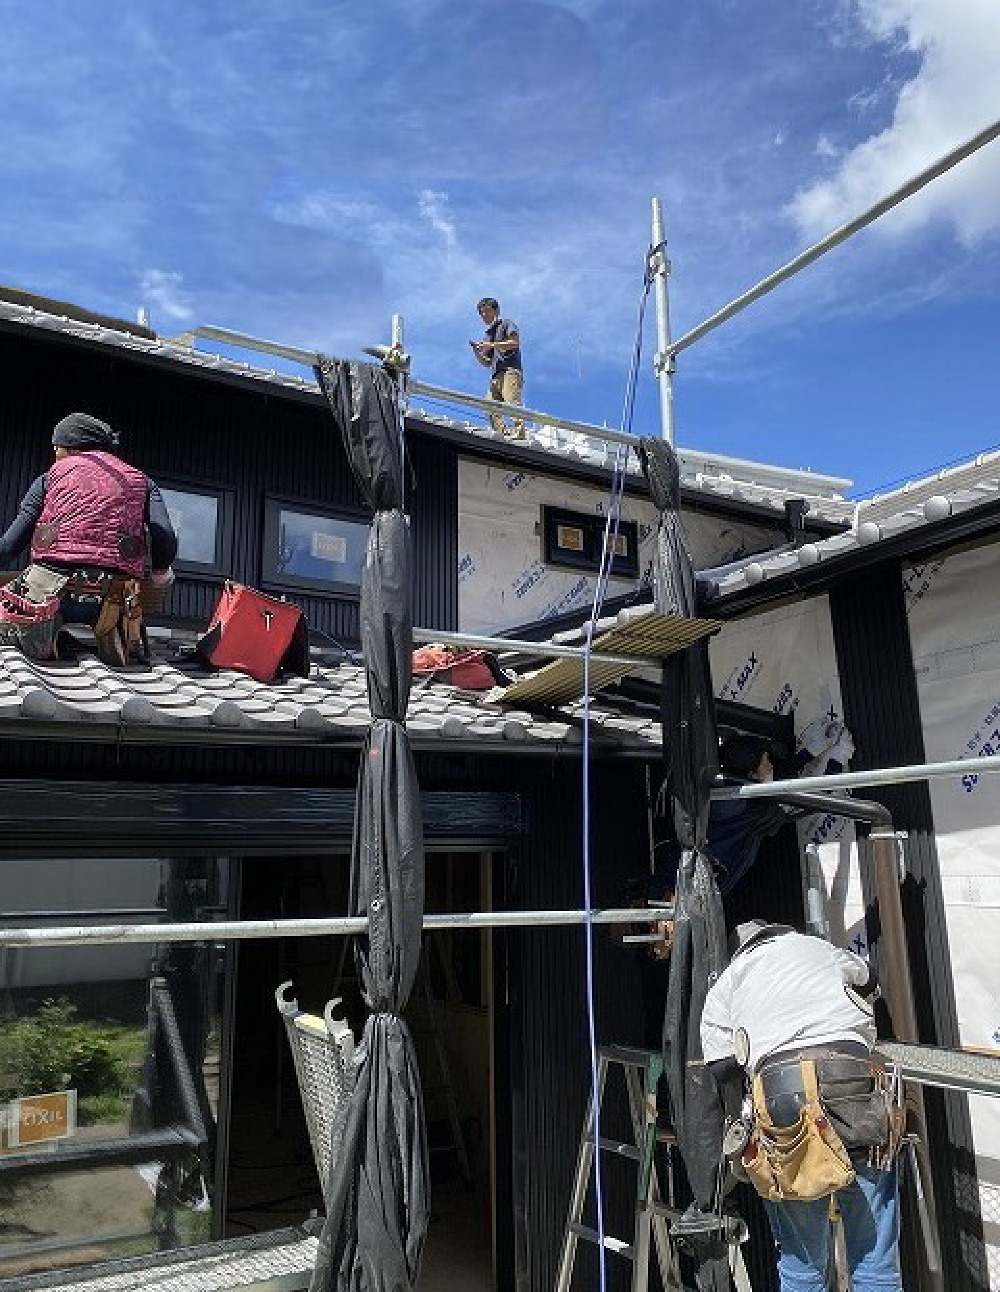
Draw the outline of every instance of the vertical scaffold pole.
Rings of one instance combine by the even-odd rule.
[[[670,268],[665,239],[662,204],[659,198],[652,198],[652,248],[651,259],[657,323],[657,351],[654,357],[654,371],[658,379],[661,419],[661,435],[672,447],[674,443],[673,375],[676,361],[670,350],[671,339],[669,314],[668,279]]]

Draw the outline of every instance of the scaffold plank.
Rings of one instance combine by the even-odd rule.
[[[721,628],[720,621],[663,615],[650,612],[629,617],[594,639],[591,646],[596,653],[636,656],[635,665],[603,663],[591,659],[589,667],[590,691],[595,692],[648,665],[649,659],[664,659]],[[584,689],[584,660],[580,659],[558,659],[533,674],[521,678],[495,697],[501,705],[529,706],[533,704],[560,705],[581,697]]]

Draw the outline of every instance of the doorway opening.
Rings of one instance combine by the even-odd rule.
[[[458,928],[425,932],[420,969],[404,1015],[413,1035],[423,1087],[432,1178],[431,1215],[420,1286],[428,1292],[491,1292],[495,1287],[496,1147],[495,1014],[493,932]],[[288,979],[302,1010],[319,1014],[328,1000],[338,995],[357,1039],[367,1014],[359,989],[350,937],[307,938],[240,941],[234,955],[231,1091],[226,1169],[225,1234],[233,1236],[300,1224],[311,1215],[323,1215],[323,1201],[284,1028],[274,1005],[274,988]],[[239,918],[313,918],[343,914],[348,909],[349,857],[341,855],[244,858],[239,889]],[[487,852],[428,852],[426,860],[426,910],[460,913],[490,908],[491,858]]]

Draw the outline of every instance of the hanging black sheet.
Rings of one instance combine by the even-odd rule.
[[[341,1151],[334,1162],[326,1191],[327,1211],[310,1292],[410,1292],[417,1282],[429,1215],[429,1174],[423,1103],[412,1037],[400,1016],[412,987],[420,953],[424,897],[424,853],[419,791],[404,722],[409,697],[412,653],[411,552],[409,526],[402,510],[402,440],[395,379],[381,369],[318,357],[316,374],[344,436],[345,446],[361,487],[376,511],[370,534],[362,583],[361,632],[372,721],[360,760],[351,864],[350,914],[367,916],[368,934],[356,940],[355,957],[365,1003],[371,1011],[355,1056],[355,1081]]]
[[[698,1261],[698,1284],[703,1288],[729,1287],[724,1245],[710,1229],[719,1178],[724,1111],[715,1081],[702,1060],[700,1025],[705,994],[727,963],[725,928],[721,901],[705,849],[711,786],[718,773],[718,745],[707,638],[666,660],[663,669],[664,794],[677,843],[683,850],[675,894],[674,940],[663,1030],[664,1064],[678,1146],[694,1198],[694,1209],[688,1218],[694,1231],[687,1240]],[[647,439],[640,441],[640,458],[659,517],[654,573],[656,609],[662,613],[690,617],[699,614],[696,578],[679,519],[680,471],[673,449],[663,440]]]

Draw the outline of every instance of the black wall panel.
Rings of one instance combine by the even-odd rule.
[[[233,491],[231,578],[259,587],[261,580],[265,496],[270,493],[313,505],[363,509],[331,412],[318,397],[314,402],[259,386],[230,384],[206,375],[154,366],[119,351],[75,343],[41,333],[27,336],[1,332],[0,359],[6,379],[0,415],[4,470],[0,476],[0,524],[7,526],[29,482],[51,464],[50,428],[64,415],[79,408],[106,419],[122,433],[123,455],[154,478],[227,487]],[[451,629],[457,621],[457,473],[455,448],[415,433],[408,444],[413,484],[410,494],[416,550],[416,622]],[[359,640],[357,599],[296,592],[289,597],[303,607],[312,627],[341,641]],[[160,621],[203,627],[217,599],[221,580],[179,575]]]
[[[433,437],[409,434],[407,440],[409,466],[407,470],[408,507],[412,520],[412,533],[418,572],[414,600],[414,623],[419,626],[454,631],[458,629],[457,549],[458,545],[458,454],[454,446]]]
[[[525,930],[512,936],[511,992],[515,1066],[513,1122],[515,1189],[519,1210],[517,1230],[517,1287],[542,1292],[554,1284],[582,1125],[589,1094],[586,956],[583,928]],[[583,908],[582,792],[579,766],[555,764],[535,779],[527,796],[531,824],[511,882],[514,904],[532,909]],[[601,764],[592,777],[591,852],[594,906],[622,904],[625,877],[647,873],[648,855],[644,770],[636,766],[621,769]],[[594,931],[595,1010],[598,1042],[641,1046],[643,1026],[637,951],[616,945],[606,927]],[[619,1236],[631,1235],[635,1164],[604,1153],[602,1157],[606,1231]],[[611,1069],[602,1133],[627,1140],[621,1069]],[[597,1287],[597,1256],[590,1244],[580,1243],[574,1287]],[[608,1255],[608,1289],[627,1289],[632,1271],[629,1263]]]
[[[498,967],[497,997],[508,1001],[507,1035],[501,1037],[497,1139],[505,1178],[498,1178],[499,1287],[524,1292],[550,1292],[554,1286],[582,1125],[590,1090],[585,943],[582,926],[510,930],[496,935]],[[556,756],[550,760],[419,755],[417,772],[424,791],[488,785],[496,791],[516,791],[521,799],[524,834],[494,873],[494,903],[500,909],[578,909],[584,907],[582,868],[582,772],[579,760]],[[623,904],[626,878],[649,873],[646,772],[642,764],[596,760],[591,769],[591,830],[592,901],[597,908]],[[641,1047],[644,1024],[638,950],[617,944],[605,926],[594,930],[595,1012],[598,1042]],[[603,1156],[607,1231],[618,1236],[631,1235],[636,1164]],[[603,1132],[623,1140],[629,1137],[620,1069],[609,1077]],[[596,1250],[581,1242],[573,1287],[598,1286]],[[626,1292],[632,1266],[620,1257],[608,1255],[608,1292]]]
[[[900,766],[925,762],[919,704],[907,625],[900,567],[893,564],[873,569],[833,588],[830,600],[846,721],[857,740],[853,769]],[[902,888],[904,915],[921,1040],[951,1047],[960,1043],[930,798],[926,781],[894,786],[882,786],[861,796],[877,799],[891,811],[895,829],[909,833],[905,849],[906,876]],[[926,1098],[946,1283],[951,1289],[988,1288],[967,1099],[963,1096],[927,1091]],[[878,939],[873,940],[873,955],[878,962]],[[870,903],[874,894],[869,883],[865,896]]]

